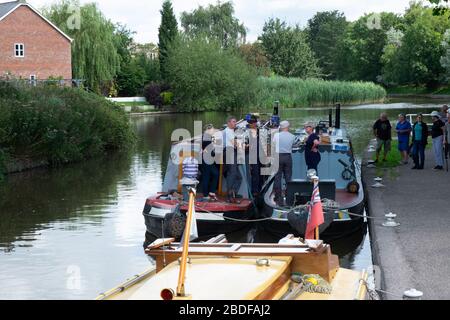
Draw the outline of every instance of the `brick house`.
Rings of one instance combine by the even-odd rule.
[[[3,3],[0,3],[0,77],[10,74],[14,77],[33,80],[38,79],[44,80],[50,77],[61,77],[64,79],[72,79],[71,45],[72,39],[64,33],[48,20],[29,4],[22,0]]]

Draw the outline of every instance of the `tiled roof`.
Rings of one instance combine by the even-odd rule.
[[[27,6],[45,21],[48,23],[72,43],[72,39],[62,31],[50,21],[34,8],[24,0],[19,0],[17,1],[13,1],[0,3],[0,21],[4,18],[11,13],[11,11],[20,6]]]
[[[20,2],[21,1],[9,1],[11,2],[0,3],[0,19],[8,13],[17,6]]]

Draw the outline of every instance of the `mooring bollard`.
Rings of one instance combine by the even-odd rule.
[[[404,300],[421,300],[423,296],[423,292],[417,290],[413,288],[412,289],[405,291],[403,297]]]
[[[395,214],[391,213],[385,215],[385,216],[387,219],[382,225],[382,226],[387,227],[396,227],[400,226],[400,223],[396,222],[395,219],[398,216]]]

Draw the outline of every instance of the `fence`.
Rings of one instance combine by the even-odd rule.
[[[75,87],[82,88],[84,80],[78,79],[44,79],[46,80],[40,79],[14,79],[0,78],[0,82],[4,82],[19,86],[46,86]]]

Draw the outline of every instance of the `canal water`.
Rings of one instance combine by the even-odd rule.
[[[55,169],[39,169],[9,176],[6,182],[0,186],[0,299],[92,299],[98,294],[118,284],[124,280],[149,268],[152,264],[144,254],[142,246],[145,230],[142,211],[146,197],[160,190],[170,148],[170,137],[173,130],[179,128],[193,129],[195,119],[218,126],[224,124],[227,113],[216,113],[160,115],[134,117],[130,120],[139,140],[135,149],[127,154],[117,154]],[[352,137],[355,149],[360,155],[371,137],[371,126],[381,111],[387,111],[392,120],[400,113],[430,112],[439,108],[439,102],[421,102],[415,101],[359,106],[344,108],[342,117]],[[341,266],[358,270],[371,267],[372,261],[369,236],[365,230],[333,245],[333,251],[341,256]],[[301,125],[307,121],[328,120],[328,109],[282,110],[282,118],[291,120],[294,125]]]

